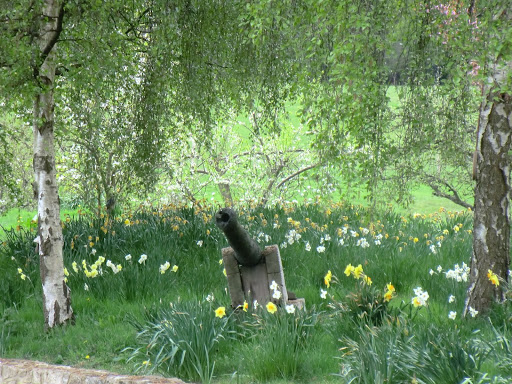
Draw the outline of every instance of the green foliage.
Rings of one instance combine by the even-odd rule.
[[[314,346],[313,342],[315,327],[320,313],[314,309],[310,311],[296,310],[292,313],[288,313],[282,308],[273,314],[267,313],[263,307],[259,310],[255,310],[248,324],[243,325],[249,327],[253,333],[247,343],[242,344],[236,353],[240,353],[240,358],[238,370],[253,377],[259,382],[267,382],[277,379],[293,380],[297,378],[308,379],[308,366],[307,361]]]
[[[357,383],[411,382],[426,383],[459,383],[468,378],[477,378],[483,362],[487,357],[488,351],[475,345],[474,339],[468,338],[459,329],[447,326],[430,325],[419,334],[416,327],[403,318],[397,318],[396,320],[378,328],[364,324],[359,325],[356,332],[356,338],[344,337],[340,340],[344,354],[341,358],[341,375],[350,382]]]
[[[0,308],[6,308],[19,306],[29,297],[40,292],[39,285],[35,282],[39,281],[39,262],[34,245],[27,241],[30,237],[34,237],[33,227],[26,228],[19,226],[16,228],[12,228],[8,230],[3,229],[4,235],[0,244],[0,273],[3,277],[0,281]]]
[[[135,372],[160,372],[183,378],[187,380],[199,380],[203,383],[210,383],[213,377],[215,365],[215,356],[217,345],[222,342],[227,342],[234,337],[234,326],[230,316],[222,318],[213,317],[214,310],[212,306],[194,302],[182,303],[172,303],[170,308],[148,311],[145,316],[144,322],[134,324],[137,330],[137,341],[140,346],[132,351],[129,360],[135,360],[139,365]],[[145,360],[140,364],[141,359]]]
[[[381,325],[382,323],[388,315],[388,305],[389,301],[384,301],[384,291],[368,285],[363,281],[358,282],[359,288],[349,294],[346,300],[346,306],[345,311],[348,316],[352,316],[355,320],[359,320],[372,325]]]

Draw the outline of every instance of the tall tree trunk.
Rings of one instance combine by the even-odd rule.
[[[224,206],[227,207],[233,207],[233,200],[230,187],[230,183],[228,182],[218,182],[218,187],[222,197]]]
[[[39,90],[34,101],[34,119],[33,123],[34,145],[33,163],[35,180],[34,185],[34,190],[38,205],[38,235],[37,240],[40,259],[40,271],[43,293],[43,307],[46,329],[65,323],[73,319],[73,312],[71,307],[70,290],[65,282],[63,256],[63,242],[62,229],[60,221],[60,205],[55,166],[54,125],[54,82],[56,66],[55,57],[56,41],[62,28],[63,6],[58,0],[45,0],[42,11],[38,42],[40,51],[40,61],[34,64],[35,77],[39,84]]]
[[[510,261],[510,223],[509,214],[510,192],[510,167],[509,152],[511,148],[512,132],[512,95],[501,90],[507,80],[507,76],[512,73],[512,62],[506,62],[500,61],[494,63],[492,74],[485,92],[486,98],[482,103],[480,110],[478,145],[476,161],[476,177],[473,246],[473,252],[471,262],[471,273],[464,314],[468,313],[470,307],[482,313],[487,312],[494,300],[502,301],[504,295],[502,285],[496,286],[487,277],[489,269],[501,279],[507,281]]]

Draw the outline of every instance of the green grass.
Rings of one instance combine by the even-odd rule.
[[[11,308],[5,313],[3,326],[9,328],[10,335],[8,339],[11,353],[7,354],[19,358],[40,360],[53,364],[68,364],[72,362],[76,367],[95,368],[100,366],[105,369],[127,374],[131,373],[131,368],[118,360],[121,351],[126,345],[135,343],[135,335],[132,327],[126,320],[132,317],[142,317],[141,304],[118,301],[102,301],[94,300],[78,291],[73,297],[72,305],[76,315],[75,325],[57,328],[48,333],[44,333],[44,324],[42,312],[42,303],[39,295],[28,298],[20,308]]]
[[[413,216],[391,211],[370,214],[365,208],[348,204],[312,204],[259,208],[239,207],[240,219],[254,238],[271,236],[266,244],[279,244],[287,287],[306,299],[307,312],[290,315],[282,309],[272,316],[263,309],[232,313],[221,319],[215,317],[214,309],[221,306],[229,307],[230,301],[219,261],[221,248],[228,244],[212,221],[214,208],[151,207],[125,212],[115,220],[83,215],[64,223],[64,256],[77,324],[44,332],[38,262],[33,250],[34,229],[8,230],[0,249],[0,332],[0,353],[2,357],[37,359],[52,363],[113,370],[122,373],[149,372],[181,377],[186,380],[208,382],[213,372],[213,383],[241,383],[350,382],[359,383],[410,382],[414,375],[424,383],[459,382],[467,376],[477,383],[484,374],[497,379],[510,377],[512,366],[507,343],[511,336],[509,302],[497,307],[490,318],[461,320],[466,284],[447,278],[443,272],[469,262],[471,250],[471,213],[447,212]],[[372,281],[371,287],[343,273],[348,263],[356,267],[359,263]],[[416,286],[429,292],[428,307],[414,308],[410,305]],[[382,300],[388,282],[395,286],[396,294],[389,304]],[[85,276],[82,260],[90,273],[93,263],[103,272],[94,278]],[[179,269],[161,274],[158,269],[167,261]],[[107,264],[106,259],[123,268],[116,275]],[[333,275],[330,287],[325,287],[324,278],[329,269]],[[397,350],[395,361],[385,357],[389,350]],[[450,311],[458,312],[455,321],[447,318]],[[327,299],[320,298],[321,288],[327,291]],[[361,238],[367,239],[368,247],[361,247]],[[141,254],[147,254],[147,259],[139,264]],[[454,303],[447,302],[450,294],[456,298]],[[22,281],[18,268],[28,277]],[[206,353],[198,346],[210,345]],[[207,295],[213,295],[213,302],[206,301]],[[171,356],[180,356],[172,364]]]
[[[37,210],[33,210],[21,209],[14,208],[7,211],[4,215],[0,216],[0,227],[6,229],[10,229],[19,225],[27,227],[33,226],[37,220]],[[61,209],[61,219],[65,220],[66,217],[73,217],[78,216],[79,209]]]

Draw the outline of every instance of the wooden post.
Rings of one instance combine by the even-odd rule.
[[[304,308],[304,299],[288,300],[288,292],[286,287],[279,249],[277,245],[266,246],[262,253],[262,257],[259,263],[254,266],[248,266],[240,265],[236,259],[234,250],[230,247],[222,248],[222,256],[228,283],[228,288],[231,299],[231,305],[233,309],[243,306],[245,300],[251,304],[256,300],[259,304],[264,306],[270,301],[278,305],[289,304],[293,304],[300,309]],[[272,298],[273,292],[270,288],[272,281],[276,283],[281,295],[279,299]]]

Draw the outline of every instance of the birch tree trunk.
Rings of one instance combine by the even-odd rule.
[[[73,312],[71,307],[70,290],[65,282],[63,256],[63,244],[62,229],[60,221],[60,203],[56,178],[55,161],[54,130],[54,83],[56,67],[55,58],[56,42],[62,29],[63,5],[57,0],[45,0],[42,11],[38,42],[39,52],[39,62],[34,63],[34,74],[40,90],[35,97],[33,109],[34,117],[33,125],[34,143],[33,165],[35,178],[34,185],[34,193],[38,206],[38,235],[36,239],[40,260],[40,272],[43,294],[43,307],[46,329],[52,328],[57,325],[64,324],[73,319]]]
[[[507,281],[510,261],[510,220],[509,215],[510,193],[510,167],[509,152],[511,148],[512,132],[512,94],[503,91],[507,78],[512,72],[512,61],[507,62],[496,60],[493,64],[491,75],[484,90],[486,98],[482,103],[480,110],[478,145],[476,156],[476,174],[473,249],[471,264],[471,273],[464,314],[465,316],[471,308],[483,313],[488,311],[493,301],[500,301],[504,299],[503,285],[494,286],[487,276],[489,269],[502,280]]]

